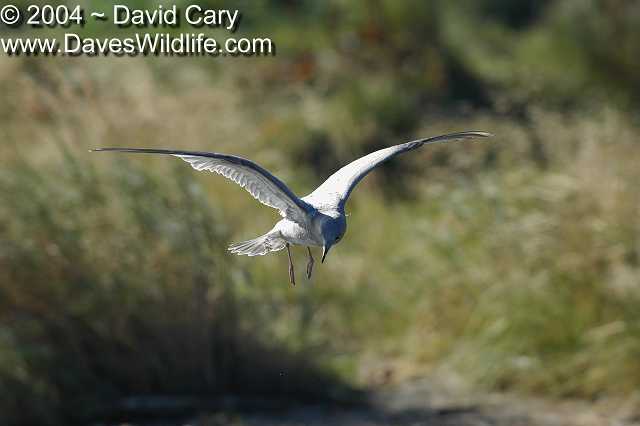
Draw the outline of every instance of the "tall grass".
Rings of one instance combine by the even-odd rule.
[[[442,360],[489,387],[526,389],[549,395],[596,396],[605,391],[625,395],[637,388],[639,374],[638,363],[638,251],[640,197],[636,190],[640,150],[625,115],[609,110],[577,119],[548,113],[539,114],[537,127],[551,160],[548,171],[539,169],[533,160],[500,162],[496,170],[481,172],[456,180],[437,176],[429,182],[415,182],[416,200],[389,207],[383,199],[363,199],[355,205],[351,227],[365,227],[372,216],[382,225],[350,251],[366,250],[370,259],[385,259],[385,272],[377,271],[371,287],[383,293],[389,317],[396,325],[391,331],[404,345],[393,339],[387,355],[398,360],[398,374],[416,374],[424,366]],[[500,151],[516,151],[522,139],[504,127],[497,142]],[[362,274],[370,266],[363,262],[359,267]],[[370,215],[359,216],[358,211],[368,211]]]
[[[313,356],[302,348],[287,350],[271,341],[255,306],[258,300],[241,296],[242,290],[252,282],[224,253],[228,235],[220,213],[210,205],[201,186],[193,182],[183,168],[163,174],[144,171],[127,163],[108,160],[111,170],[102,174],[63,147],[56,167],[36,168],[16,157],[12,166],[3,171],[0,182],[3,204],[1,302],[0,387],[5,396],[0,404],[3,422],[30,422],[42,424],[85,420],[110,415],[122,398],[134,395],[176,394],[181,395],[275,394],[303,397],[318,397],[331,389],[332,377],[316,369]]]

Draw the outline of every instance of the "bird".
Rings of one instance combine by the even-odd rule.
[[[300,198],[282,181],[267,170],[251,160],[238,156],[213,152],[193,151],[169,149],[112,147],[91,149],[92,152],[112,152],[168,155],[180,158],[191,165],[194,170],[215,172],[234,182],[251,194],[260,203],[278,210],[282,218],[265,234],[251,240],[230,244],[227,250],[236,255],[259,256],[287,248],[289,281],[292,286],[296,284],[291,246],[295,245],[306,246],[308,255],[306,270],[307,279],[311,278],[315,261],[310,247],[322,247],[321,264],[333,246],[341,241],[347,229],[347,216],[345,212],[345,205],[352,191],[361,180],[376,167],[400,154],[414,150],[428,144],[466,139],[491,137],[490,133],[479,131],[464,131],[419,139],[381,149],[364,156],[340,168],[311,193]]]

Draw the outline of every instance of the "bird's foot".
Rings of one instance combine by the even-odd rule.
[[[292,265],[290,262],[289,267],[289,273],[290,283],[294,286],[296,285],[295,278],[293,263]]]
[[[306,273],[307,279],[311,279],[314,263],[314,259],[311,253],[311,251],[309,247],[307,247],[309,256],[309,259],[307,264]]]
[[[308,279],[311,279],[312,271],[313,271],[314,261],[313,259],[310,259],[307,264],[306,273]]]
[[[290,282],[294,287],[295,285],[295,279],[294,268],[291,254],[290,249],[290,245],[287,243],[286,245],[288,257],[288,270],[289,274]]]

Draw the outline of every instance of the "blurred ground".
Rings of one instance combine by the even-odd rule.
[[[386,425],[409,426],[639,426],[640,418],[636,400],[613,399],[593,404],[577,400],[556,401],[519,395],[492,392],[482,393],[465,386],[455,373],[442,371],[429,376],[394,385],[381,386],[370,395],[366,404],[312,404],[302,405],[280,401],[276,403],[263,400],[253,406],[243,401],[241,410],[226,409],[214,414],[204,414],[180,420],[136,421],[127,424],[143,426],[216,426],[221,425],[248,426],[317,426],[324,425],[347,426],[382,426]]]

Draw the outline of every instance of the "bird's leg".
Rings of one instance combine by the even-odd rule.
[[[288,252],[289,270],[289,274],[290,282],[294,287],[295,285],[295,281],[294,268],[291,254],[290,249],[290,244],[286,242],[287,254]]]
[[[310,279],[311,279],[312,272],[314,264],[314,259],[311,252],[310,247],[307,247],[308,251],[309,259],[307,265],[306,274],[307,272],[307,278]]]

